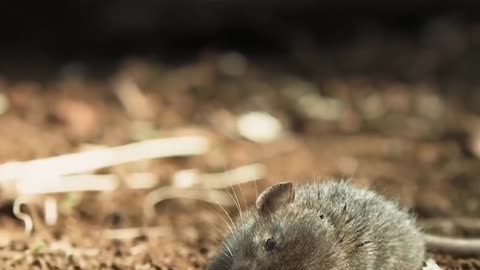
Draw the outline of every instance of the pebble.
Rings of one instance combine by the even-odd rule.
[[[219,58],[218,63],[218,67],[221,72],[226,75],[233,77],[239,77],[245,74],[247,69],[248,64],[246,59],[242,54],[235,52],[231,52],[225,54]]]
[[[92,137],[97,133],[99,126],[99,115],[92,106],[82,101],[76,100],[63,100],[58,103],[56,107],[54,112],[56,117],[62,121],[67,125],[67,131],[73,138],[81,140],[86,140]]]
[[[267,113],[263,112],[250,112],[240,116],[237,120],[237,129],[240,135],[252,141],[260,143],[268,143],[276,140],[282,135],[283,131],[283,127],[279,120]]]
[[[444,119],[445,111],[446,107],[443,100],[436,94],[432,92],[426,92],[417,94],[415,99],[416,103],[416,110],[420,116],[425,117],[429,119],[438,120]]]

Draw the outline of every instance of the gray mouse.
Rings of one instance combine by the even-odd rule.
[[[243,214],[243,218],[237,222],[233,231],[225,240],[223,247],[210,263],[207,270],[356,270],[376,270],[381,269],[404,270],[414,270],[421,269],[427,248],[461,254],[480,254],[480,242],[473,240],[456,240],[423,234],[416,226],[415,217],[397,204],[372,191],[356,188],[346,181],[330,181],[322,183],[314,183],[294,188],[293,183],[285,182],[269,187],[258,196],[255,208]]]

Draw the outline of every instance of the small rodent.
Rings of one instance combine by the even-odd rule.
[[[397,204],[372,191],[356,188],[346,181],[330,181],[322,183],[314,183],[294,188],[293,183],[285,182],[269,187],[258,196],[255,208],[244,213],[242,219],[238,221],[232,233],[225,239],[223,247],[210,263],[207,270],[349,270],[376,270],[380,269],[411,270],[421,269],[427,248],[461,254],[473,254],[480,255],[480,244],[478,240],[457,240],[423,234],[416,226],[415,218]]]

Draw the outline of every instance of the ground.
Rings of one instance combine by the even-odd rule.
[[[200,156],[148,160],[101,170],[95,173],[113,173],[121,176],[133,172],[149,172],[155,175],[155,188],[171,184],[175,172],[194,168],[206,173],[216,173],[253,163],[265,164],[266,177],[226,189],[244,209],[251,206],[260,190],[278,181],[289,180],[297,183],[334,178],[351,178],[355,185],[371,188],[413,210],[424,229],[435,233],[464,237],[479,236],[480,197],[478,185],[480,169],[480,119],[472,105],[474,92],[460,91],[468,87],[454,76],[448,84],[438,78],[427,75],[425,80],[396,78],[377,70],[377,76],[359,76],[323,69],[305,74],[305,64],[296,70],[289,70],[276,63],[255,60],[235,53],[206,53],[197,59],[181,64],[161,64],[142,59],[130,59],[109,75],[91,76],[81,68],[69,66],[55,77],[45,80],[11,79],[7,76],[0,79],[0,93],[6,102],[0,120],[0,161],[27,160],[75,152],[93,145],[116,146],[141,140],[175,135],[196,134],[206,136],[211,142],[210,151]],[[219,247],[223,232],[227,231],[225,213],[218,205],[191,199],[179,198],[157,203],[153,219],[147,220],[143,213],[145,196],[152,190],[137,190],[121,187],[114,191],[40,195],[23,210],[33,216],[34,226],[31,235],[25,235],[23,223],[12,214],[12,205],[18,194],[2,189],[0,223],[0,265],[4,269],[203,269]],[[267,112],[281,123],[282,130],[268,141],[255,141],[238,131],[237,124],[240,116],[251,111]],[[448,254],[430,254],[443,269],[480,269],[480,258],[457,258]],[[58,203],[58,220],[52,225],[45,224],[42,203],[47,198],[55,198]],[[134,91],[128,102],[123,102],[117,90],[123,86]],[[229,206],[225,210],[234,218],[238,218],[237,208]],[[359,60],[355,51],[347,56]],[[352,70],[360,68],[355,61]],[[418,65],[412,68],[429,70]]]

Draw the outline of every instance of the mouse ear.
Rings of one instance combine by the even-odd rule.
[[[286,205],[290,203],[294,200],[295,195],[294,191],[293,184],[289,182],[283,182],[270,187],[263,191],[258,197],[256,201],[256,207],[261,215],[267,215],[275,212],[281,207]]]

